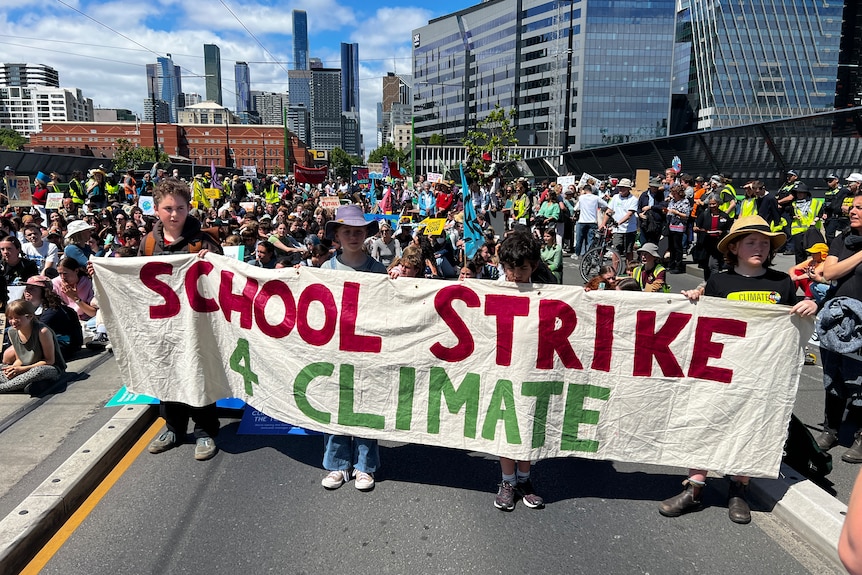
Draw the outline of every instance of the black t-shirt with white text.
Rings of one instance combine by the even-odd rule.
[[[731,300],[770,304],[796,305],[797,301],[796,290],[794,283],[786,273],[769,268],[762,276],[748,277],[737,273],[732,269],[725,272],[711,275],[706,285],[704,294],[708,296],[719,297]]]

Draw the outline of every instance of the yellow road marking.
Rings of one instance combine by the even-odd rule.
[[[98,504],[150,442],[164,426],[164,420],[159,418],[152,425],[132,447],[94,490],[91,494],[20,573],[20,575],[35,575],[39,573]]]

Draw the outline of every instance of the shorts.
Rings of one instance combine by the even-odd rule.
[[[612,239],[614,249],[620,254],[624,255],[632,252],[636,239],[637,231],[633,232],[627,232],[623,233],[615,232]]]
[[[858,354],[843,354],[830,351],[821,347],[820,349],[823,368],[824,387],[827,393],[845,399],[852,399],[853,406],[862,407],[862,357]]]

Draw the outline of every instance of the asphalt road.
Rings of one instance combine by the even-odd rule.
[[[511,514],[498,511],[492,503],[499,476],[497,460],[482,454],[387,442],[382,443],[382,468],[375,491],[361,494],[349,484],[332,493],[320,487],[322,444],[320,437],[237,436],[237,420],[223,419],[219,454],[209,462],[194,462],[192,444],[155,456],[142,452],[40,571],[61,574],[168,573],[326,573],[337,571],[392,573],[707,573],[747,571],[765,573],[826,573],[839,572],[794,532],[765,509],[755,507],[753,524],[741,527],[728,521],[723,480],[711,478],[704,511],[675,519],[662,518],[656,511],[657,502],[678,492],[684,470],[570,458],[541,461],[534,468],[534,485],[547,502],[545,510],[530,510],[519,504]],[[39,462],[18,472],[16,483],[0,497],[0,512],[14,508],[15,499],[45,477],[66,452],[72,451],[116,408],[98,409],[122,383],[111,359],[50,401],[77,403],[78,415],[67,420],[45,414],[37,426],[19,434],[39,445],[42,432],[53,438]],[[823,402],[819,366],[810,366],[801,380],[796,412],[809,425],[819,424]],[[837,447],[835,469],[831,477],[837,497],[846,501],[857,468],[837,460],[843,447]],[[693,275],[673,276],[674,291],[694,287],[701,280]],[[563,279],[574,284],[579,278],[570,259]]]

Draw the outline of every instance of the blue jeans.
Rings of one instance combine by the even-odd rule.
[[[324,452],[323,465],[325,469],[330,471],[341,470],[348,470],[353,466],[358,472],[374,473],[379,466],[379,453],[377,440],[348,436],[324,434]]]
[[[591,249],[595,234],[598,228],[598,223],[576,223],[576,242],[574,251],[579,257]]]

